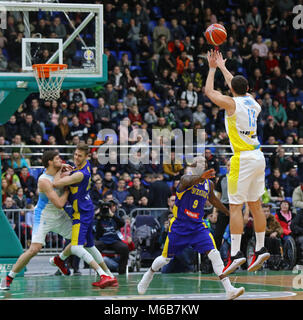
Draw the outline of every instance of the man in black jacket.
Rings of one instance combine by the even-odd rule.
[[[290,228],[292,232],[292,235],[295,239],[295,241],[299,250],[298,256],[298,260],[297,264],[302,265],[303,265],[303,210],[300,210],[299,213],[296,214],[291,223]]]
[[[124,226],[124,219],[120,218],[115,214],[117,210],[117,204],[114,200],[110,200],[109,203],[102,203],[100,211],[96,219],[96,239],[95,244],[99,251],[101,252],[105,250],[112,250],[116,253],[120,255],[119,266],[118,270],[119,274],[125,274],[129,255],[129,250],[127,245],[121,239],[118,234],[119,230]]]

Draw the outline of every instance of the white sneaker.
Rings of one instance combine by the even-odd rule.
[[[235,299],[241,295],[244,294],[245,290],[244,287],[237,288],[233,287],[232,289],[226,292],[226,298],[227,300],[231,300]]]
[[[150,268],[143,276],[141,280],[137,286],[138,293],[142,295],[145,294],[146,290],[148,289],[149,285],[153,278],[154,272],[152,272],[151,273]]]

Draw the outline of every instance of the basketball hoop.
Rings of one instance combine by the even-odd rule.
[[[64,79],[66,74],[67,66],[66,64],[36,64],[32,66],[35,77],[37,81],[40,93],[40,98],[46,100],[56,100],[60,98],[60,92],[62,85]]]

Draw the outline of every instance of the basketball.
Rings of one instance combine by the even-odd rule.
[[[219,46],[223,43],[224,43],[227,37],[227,33],[225,28],[223,25],[219,24],[211,24],[207,29],[205,33],[205,36],[208,43],[215,46]]]

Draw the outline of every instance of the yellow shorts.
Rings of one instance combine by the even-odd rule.
[[[230,204],[241,204],[248,201],[256,201],[263,195],[265,187],[265,167],[266,165],[264,156],[262,150],[255,150],[251,151],[244,151],[236,153],[232,156],[231,161],[230,171],[228,175],[228,195]]]

